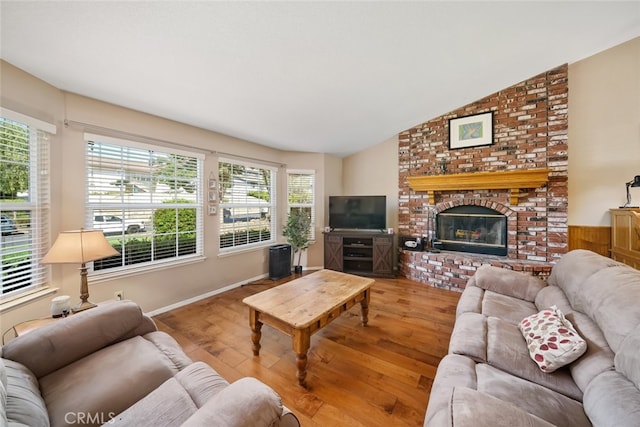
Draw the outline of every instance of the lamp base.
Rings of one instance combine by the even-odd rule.
[[[80,304],[72,308],[72,312],[76,313],[88,309],[92,308],[97,307],[97,305],[88,301],[82,301]]]
[[[634,209],[639,208],[639,206],[620,206],[621,209],[624,209],[629,208]]]

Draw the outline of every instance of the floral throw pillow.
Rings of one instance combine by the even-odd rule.
[[[564,316],[562,312],[555,305],[522,320],[519,327],[527,343],[530,356],[543,372],[550,373],[576,360],[586,351],[587,346],[585,340],[578,335],[573,326]]]

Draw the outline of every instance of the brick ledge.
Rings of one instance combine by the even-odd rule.
[[[399,266],[402,275],[412,280],[432,286],[460,292],[464,290],[468,280],[481,265],[489,264],[496,267],[525,272],[544,279],[548,277],[554,264],[544,262],[514,259],[499,256],[467,253],[450,251],[444,251],[437,253],[401,250]]]

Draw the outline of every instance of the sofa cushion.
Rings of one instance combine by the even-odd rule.
[[[482,314],[499,318],[517,325],[525,317],[538,312],[538,309],[534,303],[513,297],[490,291],[485,291],[482,306]]]
[[[449,353],[462,355],[472,358],[475,362],[487,363],[509,373],[547,387],[555,391],[577,400],[582,400],[582,392],[572,378],[568,369],[560,369],[550,374],[542,372],[531,358],[526,343],[518,326],[494,317],[487,317],[477,313],[464,313],[457,318],[449,345]]]
[[[100,425],[100,419],[104,423],[150,393],[168,379],[178,372],[181,366],[176,366],[174,361],[149,340],[141,336],[137,336],[95,352],[40,379],[41,390],[48,409],[52,427],[65,425],[65,416],[68,412],[81,413],[95,421],[84,425]],[[182,350],[174,340],[174,347],[170,353],[178,353]],[[163,332],[154,332],[151,334],[163,334]],[[168,338],[165,343],[172,342]]]
[[[31,427],[49,426],[49,419],[46,406],[39,389],[37,380],[34,374],[24,366],[19,363],[9,360],[3,360],[5,367],[7,380],[6,395],[6,417],[8,422],[12,424],[23,425]]]
[[[573,427],[592,426],[585,414],[581,403],[562,394],[556,392],[548,388],[510,374],[499,369],[483,363],[477,364],[471,359],[461,355],[449,354],[443,358],[439,365],[430,395],[424,426],[440,427],[450,422],[449,408],[453,391],[457,387],[465,387],[479,391],[511,404],[554,425],[566,427]],[[501,414],[493,415],[492,420]]]
[[[585,414],[581,403],[564,395],[553,391],[545,387],[517,377],[486,364],[476,364],[477,390],[512,404],[554,425],[566,427],[591,426],[590,422]]]
[[[452,427],[512,427],[516,426],[521,427],[553,427],[553,425],[543,420],[536,416],[526,412],[516,406],[484,393],[464,387],[455,387],[452,394],[451,413]]]
[[[584,391],[592,379],[603,372],[613,369],[614,363],[614,354],[599,327],[590,317],[580,312],[575,311],[570,313],[565,313],[567,319],[571,321],[575,329],[578,333],[587,343],[587,349],[583,355],[569,365],[569,369],[577,385]]]
[[[597,323],[585,314],[573,309],[561,288],[557,286],[548,286],[539,292],[536,298],[536,304],[541,310],[554,304],[564,313],[566,318],[572,323],[576,331],[587,342],[587,349],[581,357],[568,366],[575,382],[583,392],[594,377],[607,370],[613,369],[614,355]]]
[[[157,427],[172,427],[183,423],[211,398],[228,386],[228,382],[209,366],[202,362],[196,362],[191,364],[161,385],[135,404],[113,418],[109,423],[109,427],[136,425],[140,420],[144,420],[145,424]]]
[[[456,320],[450,339],[448,352],[451,354],[457,354],[464,355],[471,358],[477,362],[486,362],[487,358],[487,318],[479,313],[467,312],[460,314]]]
[[[523,319],[519,327],[527,343],[531,357],[543,372],[551,373],[557,369],[574,361],[586,351],[586,343],[574,329],[572,324],[567,320],[562,312],[555,306],[553,306]]]

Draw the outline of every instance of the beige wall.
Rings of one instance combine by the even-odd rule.
[[[286,168],[316,170],[318,184],[316,200],[320,222],[316,227],[321,240],[311,246],[302,263],[309,268],[323,266],[322,228],[324,224],[324,185],[332,189],[337,185],[333,177],[341,175],[341,159],[323,154],[284,152],[234,138],[61,91],[2,61],[2,106],[36,118],[57,124],[58,133],[51,146],[52,194],[52,241],[61,230],[78,229],[84,225],[85,184],[84,149],[84,128],[63,126],[64,119],[162,140],[175,142],[207,150],[260,159],[286,165],[279,169],[278,195],[281,208],[278,220],[277,240],[282,242],[281,225],[285,222],[286,190]],[[153,311],[230,286],[234,286],[255,278],[264,277],[268,272],[268,248],[249,250],[242,253],[219,255],[217,218],[205,216],[205,257],[202,261],[160,270],[137,272],[111,279],[89,277],[91,301],[97,302],[112,299],[115,291],[123,289],[125,298],[138,302],[146,312]],[[79,280],[78,265],[53,265],[52,270],[52,285],[59,288],[58,292],[2,312],[0,318],[2,333],[17,322],[48,315],[51,297],[65,294],[75,299],[79,294]],[[217,168],[218,154],[206,154],[204,169],[205,178]],[[90,129],[89,133],[101,133]]]
[[[640,37],[570,65],[569,66],[569,225],[610,226],[609,209],[623,205],[626,200],[625,182],[640,174]],[[633,205],[640,206],[640,188],[631,188]]]
[[[373,147],[343,159],[343,195],[386,195],[387,205],[387,227],[391,227],[397,230],[398,218],[398,138],[394,137]]]

